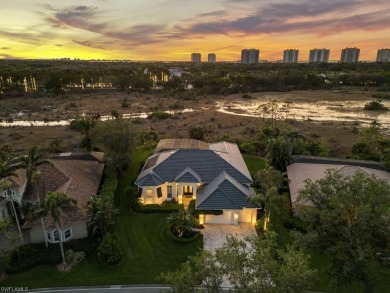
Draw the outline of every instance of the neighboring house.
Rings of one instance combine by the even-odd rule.
[[[175,200],[186,205],[192,200],[196,200],[195,208],[202,211],[215,210],[223,211],[223,215],[200,214],[200,223],[236,224],[240,222],[256,223],[258,206],[250,202],[249,198],[256,193],[250,186],[253,181],[237,145],[229,142],[221,142],[209,144],[198,140],[186,139],[164,139],[159,142],[153,155],[149,157],[135,183],[139,189],[143,204],[161,204],[166,201]]]
[[[16,171],[17,177],[9,177],[8,180],[12,185],[9,191],[5,191],[0,188],[0,215],[4,218],[9,216],[13,217],[10,201],[14,201],[22,220],[24,217],[21,207],[23,205],[34,204],[38,202],[38,197],[42,200],[48,192],[52,192],[56,191],[65,193],[69,197],[73,198],[77,200],[77,209],[67,212],[61,219],[61,229],[64,241],[72,239],[84,238],[88,236],[87,230],[85,209],[88,199],[96,195],[99,189],[104,167],[103,160],[103,153],[93,152],[89,153],[63,153],[50,156],[50,161],[52,165],[47,164],[38,167],[41,179],[39,185],[33,184],[26,189],[26,169],[20,169]],[[43,235],[46,235],[48,242],[59,242],[59,235],[55,228],[55,224],[49,216],[44,218],[45,233],[43,233],[40,219],[25,222],[22,229],[28,229],[30,238],[32,243],[38,243],[44,241]],[[12,192],[12,197],[7,194]]]
[[[374,175],[378,178],[387,180],[390,184],[390,173],[386,171],[385,167],[378,162],[370,161],[343,159],[309,156],[293,156],[293,162],[287,168],[292,207],[296,210],[301,205],[310,205],[310,202],[298,202],[299,191],[305,188],[305,180],[308,179],[315,181],[324,178],[327,170],[334,169],[342,175],[347,176],[353,175],[358,171],[365,173],[368,175]]]

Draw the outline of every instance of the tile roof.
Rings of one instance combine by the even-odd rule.
[[[249,200],[250,196],[254,195],[254,190],[251,188],[243,185],[238,182],[231,176],[227,173],[223,171],[211,182],[199,190],[197,195],[196,202],[196,208],[204,210],[227,209],[241,209],[250,205]]]
[[[26,173],[25,169],[19,169],[14,172],[17,176],[11,176],[7,178],[7,180],[10,184],[11,182],[11,188],[19,188],[25,184],[26,180]],[[5,179],[1,179],[3,180],[0,180],[0,190],[2,190],[2,183],[5,182]]]
[[[78,209],[66,212],[62,219],[62,225],[66,225],[72,222],[85,221],[86,217],[83,211],[89,199],[97,194],[105,165],[96,160],[76,160],[62,159],[59,157],[49,161],[54,165],[43,165],[39,167],[42,179],[39,185],[39,189],[36,185],[29,186],[22,199],[35,202],[37,200],[38,190],[42,198],[49,192],[56,191],[65,193],[69,197],[75,199],[77,202]],[[31,222],[27,222],[25,227],[30,227],[41,223],[36,220]],[[50,218],[46,216],[45,221],[45,226],[49,226],[53,225]]]
[[[316,160],[306,163],[297,162],[287,166],[287,173],[289,181],[291,200],[293,207],[297,204],[298,195],[300,190],[304,189],[305,185],[305,180],[308,179],[315,181],[324,178],[326,171],[333,168],[345,176],[350,176],[359,170],[370,175],[374,175],[379,178],[387,180],[390,184],[390,173],[380,169],[380,165],[376,162],[353,160],[341,160],[329,158],[325,158],[326,160],[322,160],[323,158],[319,157],[312,157],[317,159]],[[362,167],[365,166],[373,166],[379,168],[374,168]],[[327,160],[331,162],[332,163],[327,164]],[[317,162],[325,162],[323,163],[315,163]],[[339,161],[339,165],[335,163]],[[352,165],[353,163],[357,165]]]
[[[60,226],[62,227],[67,226],[73,223],[82,222],[87,220],[87,217],[85,213],[81,209],[77,208],[76,209],[66,210],[63,214],[60,219]],[[29,221],[27,221],[22,227],[26,229],[31,228],[38,226],[41,226],[41,222],[39,217],[36,219]],[[47,216],[43,218],[44,220],[44,225],[46,229],[51,229],[56,227],[55,223],[51,217]]]
[[[162,179],[163,182],[174,182],[177,176],[186,168],[190,168],[199,176],[202,183],[210,183],[220,172],[225,171],[235,178],[239,182],[242,184],[251,184],[253,181],[237,146],[235,147],[237,148],[231,147],[231,152],[223,155],[212,150],[178,150],[161,153],[153,156],[148,160],[138,177],[135,183],[140,186],[142,186],[142,179],[148,174],[153,172]],[[159,156],[155,165],[151,167],[148,162],[152,157],[155,160],[154,156]]]
[[[161,152],[169,150],[186,149],[208,149],[209,147],[208,143],[199,140],[191,139],[164,139],[160,140],[155,150],[155,153]]]
[[[174,182],[189,182],[187,183],[193,182],[200,183],[201,181],[201,179],[199,175],[189,167],[186,167],[183,171],[178,174],[175,179]]]

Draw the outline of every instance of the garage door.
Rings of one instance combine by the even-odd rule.
[[[233,216],[234,212],[232,211],[230,211],[224,210],[222,215],[205,215],[205,220],[203,221],[207,224],[233,224]]]

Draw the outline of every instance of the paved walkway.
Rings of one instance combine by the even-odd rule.
[[[225,241],[228,234],[230,234],[241,240],[248,236],[252,235],[256,235],[255,225],[247,223],[241,223],[236,226],[227,224],[205,224],[202,232],[204,236],[204,249],[206,250],[213,251],[217,248],[222,246]]]

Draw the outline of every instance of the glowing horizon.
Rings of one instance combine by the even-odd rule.
[[[348,47],[360,48],[360,61],[375,61],[378,49],[390,47],[390,2],[386,0],[348,0],[342,1],[330,0],[326,1],[314,0],[220,0],[216,1],[164,0],[143,1],[139,0],[89,0],[79,1],[71,0],[65,2],[44,0],[39,4],[29,0],[15,0],[2,5],[2,17],[0,21],[0,58],[23,59],[40,59],[67,58],[148,61],[189,61],[192,52],[201,52],[203,61],[207,61],[207,53],[215,53],[218,61],[239,61],[241,49],[255,48],[260,50],[260,60],[276,61],[281,60],[285,49],[299,49],[299,62],[308,61],[309,50],[316,48],[330,48],[330,60],[339,60],[342,49]]]

